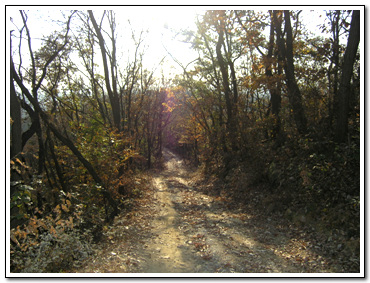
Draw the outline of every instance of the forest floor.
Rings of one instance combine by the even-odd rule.
[[[105,233],[105,240],[97,246],[95,255],[74,272],[87,273],[321,273],[340,272],[341,268],[322,251],[325,244],[318,238],[310,238],[310,231],[299,229],[285,223],[278,217],[262,217],[252,212],[247,213],[241,208],[234,205],[224,196],[210,193],[206,185],[200,181],[201,177],[197,171],[185,166],[181,158],[168,150],[164,151],[165,168],[153,174],[150,186],[143,192],[143,196],[130,212],[117,217],[113,225],[109,227]]]

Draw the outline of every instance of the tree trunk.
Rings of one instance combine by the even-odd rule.
[[[328,13],[333,13],[332,26],[333,41],[332,48],[332,59],[331,66],[334,65],[334,69],[329,68],[329,89],[332,90],[333,96],[333,100],[329,102],[329,125],[332,125],[334,114],[335,116],[334,110],[338,104],[338,97],[339,75],[339,54],[340,56],[339,47],[339,38],[340,36],[339,31],[339,27],[340,11],[336,10],[338,11],[330,12]],[[332,73],[334,78],[331,78]]]
[[[295,78],[294,70],[293,47],[293,41],[291,24],[290,19],[290,11],[284,11],[285,27],[287,37],[286,40],[286,62],[285,69],[286,73],[288,90],[288,94],[289,100],[293,110],[293,114],[297,128],[300,134],[303,134],[307,132],[307,122],[302,103],[302,96]]]
[[[274,82],[273,78],[272,69],[272,64],[274,45],[274,32],[275,28],[274,25],[273,16],[271,13],[271,23],[269,40],[268,51],[267,55],[265,59],[266,63],[266,69],[265,73],[268,79],[267,85],[270,92],[271,110],[274,120],[273,130],[272,137],[275,139],[279,140],[281,136],[281,122],[280,118],[281,100],[281,89],[280,82]]]
[[[350,84],[353,72],[353,67],[359,43],[360,37],[360,11],[356,10],[352,12],[352,17],[350,31],[347,46],[344,57],[341,80],[338,95],[338,106],[336,110],[337,120],[335,132],[335,140],[338,142],[344,142],[348,131],[349,98],[350,94]]]
[[[16,155],[22,151],[22,133],[21,112],[21,108],[20,103],[16,94],[16,93],[13,80],[11,77],[10,86],[10,115],[12,120],[11,129],[11,144],[10,157],[11,159]]]
[[[50,130],[48,128],[48,134],[47,132],[48,137],[47,138],[50,151],[52,159],[53,159],[57,175],[63,191],[65,192],[69,192],[69,190],[68,186],[66,186],[62,170],[59,164],[57,157],[55,153],[54,146],[54,142],[50,134]]]
[[[96,33],[98,38],[99,44],[101,51],[103,63],[105,77],[105,81],[108,94],[109,97],[112,110],[113,119],[115,127],[120,131],[121,129],[121,122],[119,97],[115,86],[113,89],[116,91],[113,91],[110,82],[110,77],[107,59],[107,52],[105,48],[105,43],[101,30],[97,24],[97,23],[91,10],[88,11],[88,12],[94,27]],[[115,83],[114,73],[113,75],[112,73],[113,83]]]
[[[281,57],[286,60],[285,61],[284,69],[287,83],[289,102],[293,112],[293,116],[299,133],[302,134],[306,133],[307,129],[307,122],[306,118],[302,104],[302,100],[301,93],[297,84],[295,77],[294,71],[293,48],[293,41],[291,24],[290,19],[290,11],[284,11],[285,29],[287,37],[285,42],[281,28],[282,18],[278,17],[278,11],[273,11],[273,17],[275,24],[275,28],[277,36],[277,41]]]
[[[23,84],[15,70],[13,61],[11,59],[11,77],[15,80],[22,91],[26,95],[27,99],[31,102],[35,110],[47,126],[60,141],[70,149],[77,158],[83,165],[85,167],[96,183],[101,185],[104,189],[102,193],[112,207],[114,215],[118,214],[118,206],[116,202],[113,198],[103,182],[89,161],[85,159],[81,153],[76,147],[70,139],[62,134],[49,119],[48,115],[44,112],[40,106],[38,101],[33,97],[29,91]]]
[[[148,137],[147,142],[147,148],[148,146],[147,151],[148,149],[147,154],[147,168],[150,169],[151,169],[151,163],[152,147],[152,142],[150,137]]]
[[[231,91],[229,85],[229,81],[228,68],[225,62],[221,52],[221,48],[224,40],[224,31],[222,26],[219,26],[219,36],[218,41],[216,47],[216,53],[218,62],[220,66],[221,73],[224,92],[226,104],[226,108],[227,118],[226,125],[227,129],[228,139],[230,141],[232,150],[236,151],[237,148],[236,143],[236,130],[234,118],[233,103],[231,96]]]

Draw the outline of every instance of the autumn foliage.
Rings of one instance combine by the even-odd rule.
[[[100,241],[105,228],[118,214],[128,210],[133,201],[141,196],[141,188],[146,185],[140,175],[148,169],[161,167],[163,147],[178,151],[189,163],[200,167],[207,176],[216,176],[230,185],[229,195],[246,203],[251,191],[261,191],[268,200],[261,202],[259,208],[275,202],[269,211],[294,218],[289,211],[295,210],[327,228],[338,229],[347,224],[347,237],[359,238],[360,192],[360,88],[359,11],[324,11],[325,22],[321,28],[326,37],[311,34],[305,27],[299,11],[277,11],[207,11],[197,18],[195,30],[182,31],[182,41],[189,43],[200,56],[187,67],[180,65],[183,72],[174,78],[156,78],[153,71],[144,68],[143,36],[132,35],[135,52],[126,65],[121,65],[117,52],[117,20],[114,11],[105,11],[101,16],[94,12],[70,11],[62,28],[44,39],[41,49],[33,50],[32,31],[26,11],[20,11],[21,27],[11,35],[10,91],[11,101],[11,141],[10,182],[11,272],[57,272],[68,270],[76,259],[88,258],[93,243]],[[29,56],[29,65],[18,55]],[[80,24],[78,29],[72,24],[75,20]],[[203,249],[201,242],[196,248]]]

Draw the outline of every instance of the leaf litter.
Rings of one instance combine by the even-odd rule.
[[[132,210],[117,217],[113,225],[105,231],[105,238],[96,248],[95,255],[80,268],[72,271],[80,273],[242,273],[315,273],[348,272],[339,262],[327,255],[327,246],[331,249],[330,241],[324,236],[312,231],[308,231],[285,222],[282,218],[266,217],[234,205],[227,197],[210,193],[211,187],[201,182],[202,177],[197,171],[185,166],[180,158],[168,150],[164,150],[166,166],[163,171],[152,173],[151,184],[144,189],[142,198],[138,199]]]

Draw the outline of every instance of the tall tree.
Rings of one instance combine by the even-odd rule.
[[[51,62],[55,59],[65,46],[67,43],[67,38],[63,45],[52,53],[42,68],[42,73],[38,80],[37,78],[36,61],[32,47],[31,42],[31,35],[27,23],[27,15],[24,11],[20,11],[20,12],[26,32],[27,36],[27,40],[31,63],[31,82],[32,94],[35,99],[37,99],[39,89],[46,75],[47,69]],[[38,154],[38,174],[42,173],[44,166],[45,156],[45,152],[42,132],[40,120],[38,113],[34,111],[31,116],[32,120],[32,124],[30,130],[32,130],[30,137],[35,133],[36,133],[38,140],[39,153]]]
[[[91,163],[84,157],[74,144],[72,140],[65,135],[51,122],[51,118],[45,112],[40,105],[39,101],[32,96],[30,92],[20,79],[14,67],[14,64],[11,59],[11,76],[18,85],[27,98],[32,104],[35,110],[40,116],[47,126],[60,141],[70,149],[77,158],[83,165],[87,170],[97,184],[101,184],[105,189],[103,192],[104,195],[113,209],[113,213],[116,215],[118,212],[118,208],[117,204],[106,187]]]
[[[277,51],[278,49],[275,42],[275,29],[280,27],[275,27],[276,22],[274,20],[273,15],[273,11],[269,11],[270,23],[270,29],[268,42],[259,40],[259,36],[255,36],[255,38],[250,40],[249,48],[255,49],[260,53],[265,71],[265,79],[263,81],[270,93],[270,99],[271,111],[268,109],[267,115],[272,114],[273,118],[273,122],[272,137],[276,139],[280,143],[282,138],[281,131],[282,132],[280,115],[281,103],[281,80],[277,77],[281,75],[282,69],[282,60],[281,54]],[[246,16],[244,23],[242,19],[243,12],[239,12],[237,15],[238,22],[245,32],[244,38],[252,38],[257,32],[261,32],[261,29],[257,31],[253,30],[250,26],[256,26],[258,19],[261,23],[257,26],[260,28],[264,25],[262,15],[255,19],[251,18],[251,14]],[[266,51],[260,50],[263,45],[268,46]]]
[[[29,106],[24,109],[32,108],[32,110],[37,116],[54,135],[57,139],[70,149],[75,156],[83,165],[94,180],[97,183],[102,185],[104,189],[102,193],[109,204],[113,211],[113,215],[118,213],[118,207],[116,202],[93,166],[81,153],[67,134],[57,127],[57,121],[52,117],[54,116],[48,114],[40,102],[39,93],[46,78],[49,73],[49,68],[65,49],[69,42],[69,36],[71,20],[76,11],[72,12],[67,21],[65,34],[62,37],[62,42],[54,41],[53,45],[49,44],[50,51],[43,54],[43,62],[38,62],[32,49],[30,32],[28,28],[25,14],[21,10],[21,13],[27,34],[29,52],[31,55],[31,80],[30,87],[23,81],[19,72],[17,72],[12,55],[10,62],[10,76],[13,82],[15,82],[19,88],[21,92],[25,97],[23,103]],[[41,128],[40,126],[36,129],[41,132]],[[42,139],[39,143],[43,144]],[[39,55],[43,53],[36,53]]]
[[[225,97],[227,118],[226,124],[227,128],[228,139],[231,145],[231,149],[235,152],[238,148],[237,143],[236,111],[238,96],[238,90],[235,72],[234,63],[230,58],[231,50],[226,48],[225,53],[225,57],[222,53],[222,48],[225,44],[225,38],[228,34],[228,31],[226,27],[226,11],[215,11],[214,16],[215,17],[214,22],[215,27],[218,34],[218,38],[216,46],[216,50],[217,60],[220,67],[221,74],[222,80],[223,92]],[[230,74],[231,76],[232,83],[230,83]],[[234,86],[231,90],[230,85]]]
[[[12,120],[11,123],[11,143],[10,158],[12,158],[20,152],[22,151],[22,138],[21,111],[21,107],[20,102],[17,96],[15,88],[13,79],[11,77],[10,80],[10,115]],[[11,42],[9,46],[12,46]]]
[[[334,104],[336,104],[338,95],[338,83],[339,79],[338,78],[339,70],[340,46],[339,42],[340,38],[340,21],[339,23],[341,11],[337,10],[335,11],[330,11],[326,14],[329,18],[331,23],[332,39],[332,46],[331,63],[329,67],[329,72],[328,76],[329,80],[329,88],[333,94]],[[333,116],[333,104],[330,100],[329,111],[329,121],[331,125]]]
[[[104,123],[108,123],[111,128],[112,126],[111,118],[108,112],[106,101],[104,93],[104,89],[103,84],[100,82],[104,80],[103,76],[101,76],[96,72],[95,45],[95,38],[93,30],[91,28],[90,17],[85,13],[80,12],[79,15],[82,20],[84,24],[80,34],[75,36],[75,45],[79,53],[79,56],[82,60],[85,68],[89,75],[90,84],[94,99],[97,104],[100,115]]]
[[[338,101],[337,108],[335,112],[337,117],[335,132],[335,138],[337,142],[344,142],[348,131],[348,122],[349,106],[350,92],[351,94],[350,85],[351,81],[353,72],[353,68],[360,39],[360,11],[355,9],[352,13],[352,17],[350,31],[348,39],[347,46],[344,57],[342,72],[338,96]]]
[[[282,132],[280,115],[281,103],[281,81],[274,79],[272,71],[273,67],[273,61],[277,61],[277,74],[280,75],[282,67],[281,66],[281,56],[277,55],[278,60],[274,60],[273,56],[275,47],[274,37],[275,29],[272,10],[270,12],[270,31],[268,47],[268,52],[266,58],[266,69],[265,71],[267,78],[272,81],[267,82],[271,97],[270,99],[271,103],[271,112],[274,118],[273,137],[277,138],[278,142],[281,142],[282,136]]]
[[[98,39],[101,52],[103,62],[105,83],[112,110],[114,124],[117,130],[121,131],[121,117],[119,96],[117,90],[117,77],[116,66],[117,62],[116,57],[116,49],[115,28],[115,22],[114,13],[110,10],[109,14],[111,33],[112,52],[109,55],[106,49],[106,44],[102,32],[102,27],[98,25],[95,19],[93,12],[89,9],[88,13],[91,19],[96,35]],[[107,57],[108,55],[110,59],[110,67],[109,69]],[[112,85],[110,84],[112,79]],[[103,16],[104,18],[105,11]]]
[[[349,25],[347,22],[348,17],[351,15],[351,11],[333,10],[326,11],[326,15],[328,22],[322,25],[322,31],[327,32],[331,35],[323,45],[323,48],[317,48],[321,54],[327,54],[330,64],[327,70],[328,87],[329,91],[328,102],[328,122],[331,128],[336,114],[334,112],[338,105],[338,93],[340,81],[340,76],[341,66],[343,58],[342,54],[343,54],[342,50],[344,49],[340,42],[341,37],[348,32],[346,26]]]
[[[293,51],[293,41],[292,28],[290,18],[290,13],[287,9],[283,13],[284,14],[286,39],[284,39],[284,35],[281,29],[282,16],[282,11],[274,11],[273,15],[275,23],[277,37],[277,41],[281,55],[285,60],[284,69],[286,77],[287,86],[288,90],[288,96],[291,107],[293,112],[293,116],[299,133],[302,134],[306,133],[307,129],[307,121],[304,110],[302,102],[302,96],[295,77]]]

